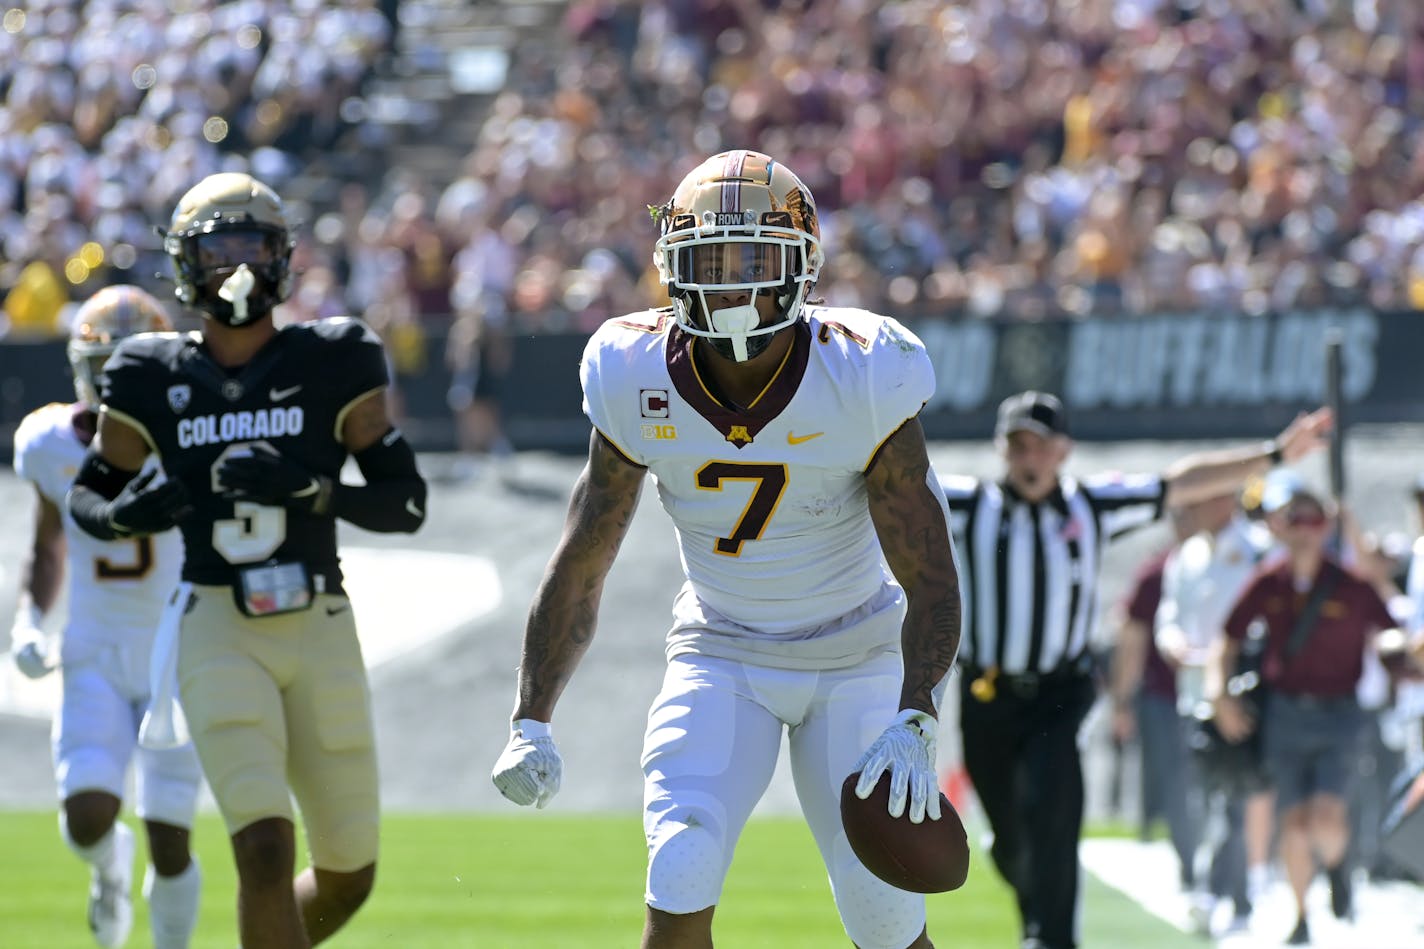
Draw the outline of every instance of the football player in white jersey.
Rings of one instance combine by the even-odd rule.
[[[20,672],[35,679],[62,668],[62,700],[52,731],[57,790],[62,801],[61,834],[72,850],[93,868],[87,921],[99,945],[122,946],[132,925],[131,883],[135,844],[132,830],[119,819],[130,761],[135,762],[135,812],[145,825],[151,858],[143,884],[156,949],[184,949],[196,923],[202,876],[188,844],[202,774],[192,744],[164,750],[137,748],[138,728],[148,705],[150,651],[162,611],[177,585],[183,546],[176,530],[136,539],[100,541],[76,528],[63,502],[95,431],[99,402],[95,377],[120,339],[137,333],[172,330],[162,307],[151,295],[134,286],[111,286],[98,291],[75,312],[68,351],[79,401],[72,404],[53,403],[28,414],[15,433],[14,465],[18,474],[35,485],[37,504],[32,551],[23,568],[18,614],[11,632],[11,653]],[[57,658],[42,630],[43,617],[56,605],[66,570],[69,577],[68,615]]]
[[[688,175],[653,216],[661,227],[654,257],[673,306],[608,321],[592,335],[581,363],[584,409],[593,425],[587,464],[573,491],[566,527],[532,605],[525,634],[511,739],[491,774],[498,789],[517,804],[544,806],[560,786],[562,766],[549,726],[556,702],[595,631],[599,597],[649,473],[675,526],[686,580],[674,600],[665,679],[650,711],[644,745],[645,829],[649,850],[643,947],[711,946],[711,920],[740,831],[771,778],[785,731],[799,801],[827,868],[846,935],[861,949],[929,947],[923,897],[884,884],[856,860],[840,823],[838,796],[844,778],[862,769],[861,797],[888,771],[892,777],[891,812],[917,821],[940,818],[934,751],[939,701],[960,641],[960,596],[948,516],[928,460],[918,414],[934,388],[932,365],[920,341],[894,320],[861,310],[815,306],[806,301],[824,262],[813,196],[788,168],[764,154],[739,150],[713,156]]]

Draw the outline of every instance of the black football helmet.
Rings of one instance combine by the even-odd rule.
[[[246,173],[219,173],[206,177],[181,197],[164,238],[164,249],[173,261],[177,299],[228,326],[242,326],[264,316],[290,295],[293,279],[289,264],[295,243],[281,200],[271,188]]]

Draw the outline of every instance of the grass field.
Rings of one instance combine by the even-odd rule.
[[[374,896],[349,927],[325,945],[346,948],[436,949],[627,949],[636,945],[642,919],[643,839],[638,815],[595,817],[524,813],[511,816],[386,816],[381,867]],[[813,949],[846,945],[814,846],[804,826],[794,819],[758,819],[747,827],[714,925],[718,945],[735,949]],[[88,871],[60,842],[53,812],[0,812],[0,944],[6,949],[88,949],[93,945],[84,924]],[[930,929],[940,949],[1010,949],[1017,946],[1012,897],[977,854],[966,886],[958,892],[929,897]],[[1100,949],[1185,949],[1201,945],[1147,914],[1120,894],[1089,880],[1085,911],[1085,945]],[[205,879],[201,921],[192,949],[235,949],[234,877],[223,829],[214,816],[201,817],[195,837]],[[136,898],[136,925],[129,946],[149,945],[145,905]]]

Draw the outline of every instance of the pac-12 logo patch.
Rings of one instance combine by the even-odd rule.
[[[668,418],[670,414],[670,404],[667,390],[657,389],[640,389],[640,407],[642,418]]]
[[[167,400],[170,407],[175,414],[181,414],[186,410],[191,401],[191,388],[188,384],[171,385],[167,390]]]

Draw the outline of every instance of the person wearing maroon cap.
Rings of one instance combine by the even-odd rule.
[[[1266,636],[1261,673],[1269,695],[1261,727],[1264,766],[1275,790],[1280,826],[1280,854],[1297,903],[1298,921],[1286,944],[1303,945],[1310,942],[1304,897],[1319,862],[1330,878],[1332,912],[1341,919],[1353,916],[1353,895],[1346,859],[1349,842],[1348,787],[1354,771],[1358,734],[1365,721],[1355,693],[1376,633],[1394,627],[1394,620],[1373,586],[1341,565],[1328,551],[1333,507],[1299,479],[1284,473],[1266,484],[1261,505],[1267,524],[1280,543],[1285,556],[1267,563],[1246,587],[1225,622],[1225,637],[1209,663],[1206,691],[1213,699],[1218,728],[1228,740],[1239,741],[1257,727],[1240,701],[1223,687],[1253,626],[1263,622]]]

